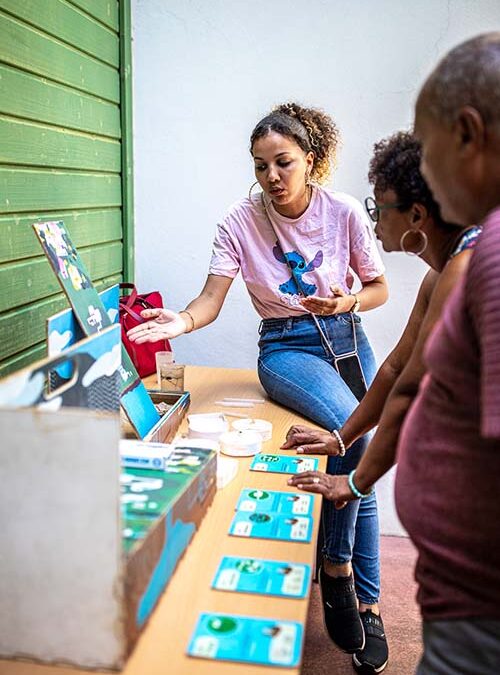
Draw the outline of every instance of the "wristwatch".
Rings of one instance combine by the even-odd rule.
[[[360,301],[357,295],[356,294],[352,294],[355,300],[353,306],[351,307],[349,311],[352,313],[355,313],[359,311],[360,307]]]

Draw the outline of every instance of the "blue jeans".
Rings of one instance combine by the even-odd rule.
[[[259,347],[258,374],[263,387],[272,399],[294,410],[330,431],[341,427],[359,402],[333,366],[333,359],[323,344],[318,330],[310,314],[292,318],[266,319],[261,323]],[[336,510],[332,502],[323,500],[324,557],[336,564],[352,561],[358,600],[371,605],[378,602],[380,590],[379,536],[376,498],[374,494],[367,498],[350,502],[344,509]],[[353,317],[347,313],[318,319],[338,356],[353,350]],[[353,444],[344,457],[328,457],[327,468],[328,474],[347,474],[356,467],[370,437],[365,436]],[[354,315],[358,352],[367,386],[372,382],[377,368],[373,353],[358,316]]]

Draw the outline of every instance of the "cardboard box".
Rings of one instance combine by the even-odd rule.
[[[0,570],[0,657],[29,659],[99,669],[121,669],[213,497],[216,489],[216,452],[199,449],[188,453],[175,450],[166,472],[150,472],[149,482],[160,479],[162,499],[147,507],[153,514],[136,513],[136,524],[131,522],[130,508],[124,509],[122,491],[130,470],[121,470],[119,448],[121,438],[118,378],[120,329],[117,325],[75,344],[63,354],[41,362],[0,381],[0,484],[1,543]],[[164,439],[174,434],[189,402],[189,394],[181,394],[152,435]],[[74,376],[57,390],[46,387],[51,372],[68,359],[73,363]],[[168,392],[157,393],[161,399],[172,397]],[[128,530],[141,526],[132,538]],[[114,395],[107,396],[109,382]]]
[[[126,468],[122,470],[122,487],[124,491],[122,508],[124,543],[127,556],[125,586],[127,615],[126,628],[129,650],[133,646],[144,624],[151,614],[163,590],[168,583],[178,563],[199,525],[216,492],[216,451],[198,448],[188,449],[172,448],[169,457],[165,462],[165,470]]]
[[[163,402],[171,406],[167,412],[161,415],[159,422],[153,426],[143,439],[146,442],[152,442],[169,443],[174,439],[185,416],[190,406],[190,396],[189,392],[165,392],[154,390],[146,390],[155,404]],[[121,417],[122,433],[123,437],[129,439],[136,439],[137,435],[124,413]]]

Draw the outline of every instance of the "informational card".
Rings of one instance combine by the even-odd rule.
[[[235,510],[254,512],[274,512],[284,514],[289,514],[312,515],[314,504],[314,496],[309,494],[302,494],[294,492],[285,492],[247,488],[242,490]]]
[[[211,586],[218,590],[298,598],[304,598],[308,591],[312,569],[306,564],[260,559],[224,556],[221,561]]]
[[[233,615],[201,613],[186,652],[191,656],[209,659],[288,667],[295,667],[299,666],[303,636],[303,626],[297,622],[257,618]]]
[[[304,472],[317,470],[318,466],[318,459],[309,457],[300,457],[288,455],[283,455],[259,453],[254,458],[249,470],[258,471],[262,471],[276,473],[284,473],[295,474]]]
[[[313,519],[309,516],[289,515],[272,512],[268,513],[256,512],[236,511],[228,533],[235,536],[250,537],[287,541],[306,542],[310,542],[313,528]]]

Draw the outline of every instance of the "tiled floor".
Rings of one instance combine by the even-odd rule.
[[[415,601],[416,585],[413,578],[413,572],[416,556],[415,551],[409,539],[401,537],[381,537],[382,590],[381,610],[389,643],[390,661],[383,675],[410,675],[414,672],[420,656],[421,649],[419,612]],[[351,665],[351,657],[339,651],[329,639],[323,625],[321,602],[318,584],[313,584],[306,634],[302,675],[351,675],[355,673]]]

